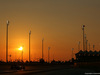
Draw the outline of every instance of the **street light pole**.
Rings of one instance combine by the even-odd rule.
[[[78,47],[79,52],[80,50],[80,42],[79,40]]]
[[[8,62],[8,29],[9,21],[7,19],[7,27],[6,38],[6,62]]]
[[[43,45],[44,37],[42,40],[42,60],[43,58]]]
[[[22,63],[23,61],[23,49],[22,51]]]
[[[88,45],[87,47],[88,41],[87,39],[86,42],[86,49],[88,52],[88,47],[87,49]]]
[[[93,45],[93,52],[95,49],[95,45]]]
[[[29,32],[29,63],[30,61],[30,41],[31,29]]]
[[[49,57],[50,59],[49,55],[50,47],[48,47],[48,64],[49,62]]]
[[[90,42],[89,44],[89,51],[90,49]]]
[[[83,34],[83,52],[85,50],[84,45],[84,29],[85,25],[82,26]]]
[[[73,52],[74,48],[72,48],[72,59],[73,57]]]

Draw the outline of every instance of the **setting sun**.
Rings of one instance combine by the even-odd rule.
[[[22,51],[23,49],[23,47],[19,47],[21,48],[17,49]]]

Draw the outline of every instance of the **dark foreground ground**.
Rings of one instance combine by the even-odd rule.
[[[12,66],[8,65],[0,65],[0,75],[91,75],[89,74],[85,74],[88,73],[97,73],[95,72],[100,73],[98,72],[93,68],[83,68],[75,67],[72,65],[67,65],[63,64],[57,65],[52,65],[48,64],[50,65],[31,65],[33,66],[29,65],[25,66],[25,70],[11,70],[10,67]]]

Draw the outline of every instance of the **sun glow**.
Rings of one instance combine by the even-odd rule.
[[[23,47],[19,47],[21,48],[17,49],[22,51],[23,49]]]

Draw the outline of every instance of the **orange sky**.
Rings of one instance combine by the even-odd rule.
[[[84,23],[86,25],[85,32],[86,32],[88,41],[91,45],[91,49],[92,49],[92,45],[95,44],[95,49],[98,51],[100,48],[100,28],[99,30],[100,26],[100,0],[8,0],[0,0],[0,44],[0,60],[4,60],[5,62],[6,50],[6,21],[8,20],[10,21],[9,30],[9,37],[8,41],[10,42],[8,44],[9,56],[11,53],[12,57],[11,59],[14,60],[18,58],[21,58],[21,51],[17,50],[20,46],[24,46],[23,50],[24,54],[24,60],[28,60],[28,54],[29,32],[30,28],[31,30],[31,60],[38,60],[42,55],[41,56],[42,50],[42,39],[44,36],[44,57],[46,61],[47,59],[48,55],[48,46],[50,46],[51,47],[50,52],[50,60],[52,60],[54,54],[54,59],[57,60],[61,60],[63,61],[71,59],[71,49],[74,48],[74,52],[75,54],[78,50],[78,41],[81,41],[81,50],[82,48],[82,30],[81,28]]]

